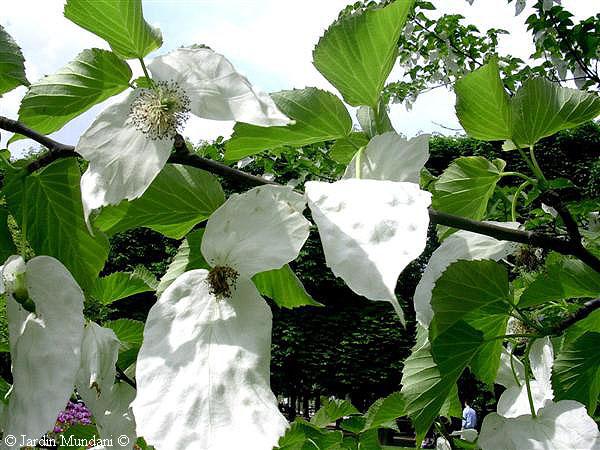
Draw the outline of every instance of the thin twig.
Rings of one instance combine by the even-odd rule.
[[[116,367],[117,377],[119,379],[125,382],[135,389],[137,389],[136,384],[136,382],[127,376],[123,370],[117,365]]]
[[[552,329],[552,335],[561,335],[568,328],[572,325],[579,321],[584,319],[600,308],[600,298],[598,298],[584,303],[583,307],[574,314],[560,323]]]

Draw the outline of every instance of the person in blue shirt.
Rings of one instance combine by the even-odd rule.
[[[477,425],[477,415],[475,410],[471,408],[469,404],[465,401],[465,408],[464,406],[462,417],[463,417],[462,424],[462,429],[475,429]]]

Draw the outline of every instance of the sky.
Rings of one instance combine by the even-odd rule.
[[[205,44],[224,55],[257,87],[267,92],[314,86],[336,92],[311,64],[312,49],[324,31],[336,18],[340,10],[353,1],[345,0],[142,0],[146,21],[162,30],[164,46],[147,58],[166,52],[182,45]],[[64,0],[0,0],[2,4],[0,22],[21,47],[26,59],[27,78],[33,82],[65,65],[83,49],[92,47],[109,48],[103,40],[73,24],[62,16]],[[461,13],[482,31],[493,27],[507,29],[509,34],[500,38],[499,50],[526,59],[534,48],[524,23],[529,11],[515,18],[513,5],[507,5],[506,0],[476,0],[471,7],[465,0],[432,0],[441,13]],[[423,132],[453,133],[447,129],[461,128],[454,113],[454,95],[449,90],[437,89],[421,96],[409,112],[403,105],[393,105],[390,112],[392,122],[397,131],[410,137]],[[229,137],[234,123],[213,121],[191,118],[183,133],[194,141],[214,139],[219,136]],[[113,97],[72,121],[51,137],[65,143],[74,144],[100,111],[120,97]],[[25,93],[25,87],[20,87],[0,99],[0,114],[16,119],[20,100]],[[563,0],[563,4],[578,17],[587,17],[600,11],[597,0]],[[33,144],[29,139],[10,145],[11,154],[17,155]],[[135,76],[141,75],[141,69],[136,61],[130,61]],[[10,134],[3,131],[0,137],[0,148],[4,147]]]

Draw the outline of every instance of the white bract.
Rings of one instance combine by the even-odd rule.
[[[433,253],[415,290],[414,299],[414,305],[418,322],[423,326],[428,327],[433,317],[433,310],[431,306],[432,291],[437,280],[450,265],[459,260],[473,260],[490,259],[498,261],[515,252],[518,247],[514,242],[500,241],[494,238],[467,231],[461,230],[447,237]],[[504,223],[488,222],[515,229],[520,225],[515,222]]]
[[[483,421],[478,443],[483,450],[597,450],[600,446],[600,437],[596,423],[587,413],[585,406],[578,402],[570,400],[553,401],[553,393],[551,383],[551,374],[553,362],[553,353],[551,340],[547,337],[535,341],[531,347],[529,358],[532,371],[535,379],[530,382],[531,391],[536,417],[532,417],[524,377],[520,379],[518,384],[503,376],[504,382],[509,386],[499,399],[497,413],[488,414]],[[515,366],[519,377],[525,374],[523,366]],[[510,364],[509,355],[505,355],[502,365]]]
[[[532,345],[529,355],[530,363],[534,378],[530,383],[531,393],[536,411],[554,398],[551,381],[551,372],[553,364],[553,354],[552,345],[549,338],[537,339]],[[519,386],[515,384],[508,387],[503,393],[498,401],[497,410],[498,414],[508,418],[512,418],[521,416],[531,414],[526,386],[523,377]]]
[[[420,255],[425,248],[429,221],[428,210],[432,196],[421,189],[415,183],[374,180],[347,179],[333,183],[307,182],[305,188],[308,204],[318,228],[327,264],[353,291],[372,300],[390,301],[401,316],[401,312],[394,292],[399,274],[409,263]]]
[[[116,367],[120,343],[113,330],[99,326],[95,322],[91,322],[86,325],[82,342],[81,363],[76,382],[77,391],[94,416],[100,439],[112,439],[113,448],[131,449],[136,440],[135,423],[130,405],[136,394],[134,388],[123,382],[115,383]]]
[[[291,121],[281,113],[268,95],[255,91],[248,80],[237,72],[225,57],[207,48],[194,47],[178,49],[154,59],[148,66],[155,86],[147,89],[143,88],[134,89],[122,102],[110,106],[101,113],[79,140],[75,150],[89,162],[89,167],[80,180],[86,222],[93,210],[111,204],[117,204],[124,199],[132,200],[142,195],[166,163],[172,149],[174,135],[180,131],[190,113],[202,118],[218,120],[234,120],[262,126],[287,125]]]
[[[357,152],[347,167],[343,179],[352,178],[386,180],[391,181],[419,183],[421,171],[429,157],[429,135],[424,134],[408,140],[394,132],[390,132],[373,137],[364,150]]]
[[[19,438],[16,444],[11,446],[4,441],[1,448],[17,448],[21,438],[35,440],[51,430],[59,413],[66,405],[72,392],[79,365],[84,322],[83,313],[84,296],[80,288],[65,267],[56,259],[46,256],[35,257],[25,264],[21,256],[12,256],[4,265],[2,273],[3,284],[7,294],[6,299],[12,367],[14,383],[11,391],[2,426],[5,436],[12,435]],[[35,312],[28,311],[22,305],[25,301],[34,306]],[[20,285],[24,279],[25,291]]]
[[[170,285],[149,312],[136,370],[138,393],[133,405],[138,433],[159,449],[227,450],[237,448],[256,450],[271,450],[287,427],[287,422],[278,409],[275,397],[270,389],[270,353],[272,312],[249,278],[259,272],[279,268],[296,257],[308,236],[310,223],[302,216],[303,198],[286,187],[262,186],[240,195],[233,195],[209,218],[202,244],[202,253],[213,270],[193,270],[183,274]]]

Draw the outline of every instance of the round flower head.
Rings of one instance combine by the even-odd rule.
[[[103,111],[81,137],[75,150],[90,163],[81,180],[82,197],[86,222],[93,210],[111,204],[117,204],[125,199],[132,200],[142,195],[166,163],[173,147],[173,137],[182,130],[190,113],[202,118],[217,120],[234,120],[261,126],[286,125],[291,121],[279,111],[271,98],[266,94],[255,91],[247,79],[238,73],[227,59],[208,48],[193,47],[179,49],[154,59],[148,66],[153,78],[149,87],[135,89],[121,102],[110,106]]]
[[[290,188],[277,186],[260,186],[240,195],[233,194],[208,220],[201,247],[204,258],[213,267],[210,271],[199,269],[184,273],[167,288],[149,312],[144,331],[144,340],[137,360],[136,371],[138,394],[132,406],[138,423],[138,433],[157,448],[201,448],[207,450],[227,450],[235,448],[258,450],[273,448],[287,427],[287,422],[278,410],[276,399],[269,386],[272,313],[251,280],[252,276],[260,272],[277,269],[296,258],[309,233],[310,223],[303,217],[304,199]]]

